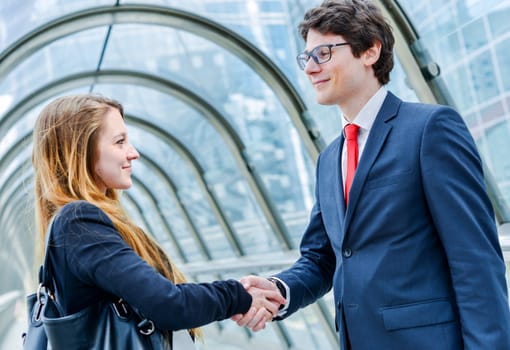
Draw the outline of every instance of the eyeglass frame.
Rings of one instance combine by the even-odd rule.
[[[316,46],[312,50],[308,51],[304,51],[296,56],[296,59],[299,67],[303,70],[305,69],[308,62],[311,57],[316,64],[322,64],[327,62],[331,60],[332,54],[332,48],[340,46],[349,45],[349,42],[342,42],[344,43],[330,44],[324,44]],[[327,47],[329,51],[329,55],[327,59],[323,60],[319,60],[319,59],[316,55],[317,50],[325,47]]]

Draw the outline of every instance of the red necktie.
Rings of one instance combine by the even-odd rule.
[[[345,192],[344,190],[346,206],[348,201],[349,193],[354,176],[355,172],[358,162],[358,148],[357,139],[359,126],[354,124],[347,124],[344,129],[346,139],[347,147],[347,166],[345,186]]]

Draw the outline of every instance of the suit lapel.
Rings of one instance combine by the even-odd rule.
[[[382,149],[385,141],[391,130],[392,126],[388,121],[396,116],[401,100],[389,92],[373,124],[362,155],[357,168],[355,176],[353,180],[349,196],[349,204],[346,209],[344,227],[345,232],[347,232],[349,224],[358,202],[365,182],[368,176],[369,172],[379,153]]]
[[[342,222],[342,217],[340,217],[344,215],[346,209],[345,204],[345,198],[343,182],[342,171],[342,164],[341,157],[345,138],[344,138],[343,131],[338,139],[339,141],[334,153],[336,158],[336,163],[337,165],[335,169],[335,177],[333,177],[337,180],[333,183],[338,187],[333,189],[335,194],[335,197],[338,208],[337,212],[339,216],[339,221],[337,222]]]

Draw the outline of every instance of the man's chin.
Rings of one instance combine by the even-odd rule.
[[[334,102],[329,99],[325,97],[320,97],[322,96],[317,95],[316,100],[318,104],[323,105],[331,105],[335,104]]]

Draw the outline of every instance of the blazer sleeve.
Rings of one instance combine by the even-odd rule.
[[[424,189],[431,215],[446,253],[459,313],[465,349],[510,349],[510,317],[505,276],[505,265],[500,246],[491,203],[486,192],[481,162],[473,140],[461,117],[451,108],[441,108],[434,111],[425,128],[422,141],[421,162]]]
[[[111,221],[100,209],[87,202],[80,201],[69,204],[60,212],[54,224],[55,236],[63,238],[65,250],[65,258],[69,271],[85,285],[94,286],[109,294],[122,298],[154,322],[161,329],[176,330],[196,327],[227,318],[239,313],[245,313],[251,305],[251,297],[239,282],[234,280],[195,284],[196,283],[174,284],[158,272],[135,253],[121,237]]]
[[[289,316],[300,308],[304,307],[314,302],[325,294],[331,289],[336,263],[336,258],[322,220],[319,196],[319,183],[317,180],[315,194],[315,203],[310,215],[309,223],[303,235],[300,246],[300,258],[288,269],[276,275],[275,276],[287,284],[290,294],[288,297],[290,302],[286,312],[283,316],[284,318]],[[318,160],[316,178],[319,179],[320,162],[322,158],[322,153]]]

